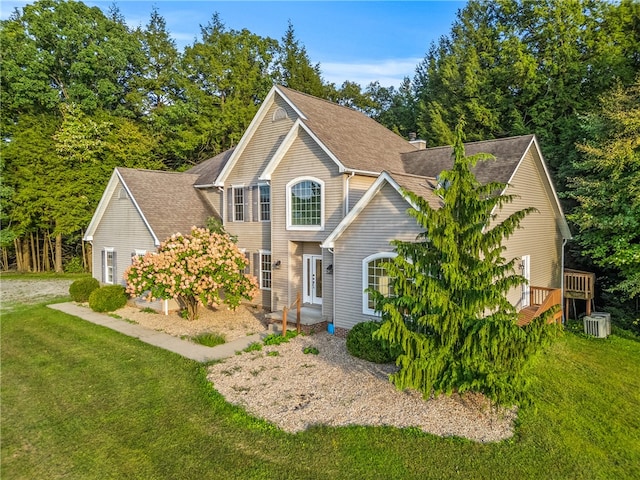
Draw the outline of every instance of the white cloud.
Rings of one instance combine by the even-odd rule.
[[[387,87],[393,86],[397,88],[401,83],[405,77],[413,78],[417,66],[423,60],[420,58],[407,58],[405,59],[392,59],[360,63],[320,62],[321,72],[325,81],[336,84],[336,86],[340,86],[344,81],[348,80],[359,84],[364,88],[371,82],[378,81],[382,86]]]

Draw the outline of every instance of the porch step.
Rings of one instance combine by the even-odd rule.
[[[309,326],[321,323],[324,321],[322,317],[322,309],[315,307],[302,306],[301,309],[301,325]],[[274,312],[265,315],[271,324],[282,324],[282,310]],[[297,314],[295,309],[293,309],[288,311],[287,318],[287,325],[296,325],[296,318]]]

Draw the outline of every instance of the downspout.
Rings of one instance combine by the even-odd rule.
[[[327,249],[332,255],[333,259],[333,270],[332,279],[333,287],[332,316],[332,323],[334,328],[333,335],[335,335],[335,331],[336,299],[336,273],[335,275],[336,269],[336,258],[334,252],[334,248],[329,248]]]
[[[221,211],[221,222],[224,227],[227,216],[227,211],[226,213],[227,205],[227,200],[225,197],[225,190],[223,186],[218,186],[217,188],[221,195],[222,206]]]
[[[565,301],[564,294],[564,290],[565,284],[564,286],[565,252],[565,247],[569,239],[563,238],[561,253],[561,302],[562,320],[563,326],[566,322],[564,307]]]
[[[355,174],[356,173],[352,171],[350,175],[347,177],[346,182],[345,206],[344,211],[344,215],[346,216],[349,212],[349,190],[350,192],[349,186],[350,180]]]

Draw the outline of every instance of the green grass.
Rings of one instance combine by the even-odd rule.
[[[3,479],[123,479],[418,479],[441,478],[489,479],[640,479],[640,342],[614,337],[601,341],[567,333],[534,365],[534,405],[521,409],[515,438],[496,444],[480,444],[456,438],[440,438],[412,429],[357,427],[334,428],[316,427],[295,435],[287,434],[225,402],[206,379],[206,367],[99,326],[38,305],[22,306],[2,315],[1,463]]]
[[[196,343],[207,346],[212,347],[226,343],[226,339],[225,339],[224,335],[213,333],[203,333],[192,338],[191,340]]]

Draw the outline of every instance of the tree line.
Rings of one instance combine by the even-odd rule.
[[[1,174],[2,268],[14,267],[24,271],[88,267],[81,238],[114,166],[180,170],[236,145],[274,82],[362,111],[403,137],[414,131],[431,146],[453,144],[455,126],[464,118],[467,141],[536,133],[577,238],[570,246],[570,262],[586,269],[597,268],[626,299],[640,294],[640,227],[638,89],[640,66],[640,2],[629,0],[613,3],[591,0],[472,0],[459,11],[449,33],[428,47],[412,78],[406,77],[399,87],[382,87],[378,82],[363,86],[348,81],[339,86],[323,80],[320,65],[312,62],[290,23],[280,40],[226,27],[219,15],[215,13],[192,44],[179,51],[160,13],[154,8],[145,27],[129,28],[115,6],[106,13],[77,1],[41,0],[17,10],[0,25],[1,56],[0,85],[2,143]]]

